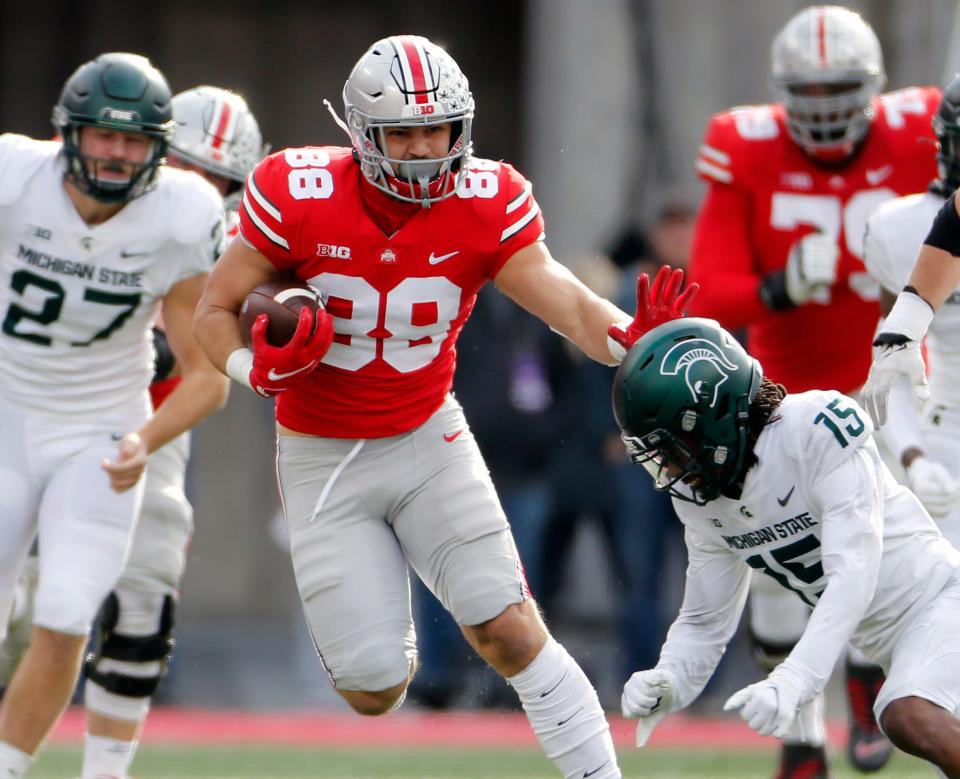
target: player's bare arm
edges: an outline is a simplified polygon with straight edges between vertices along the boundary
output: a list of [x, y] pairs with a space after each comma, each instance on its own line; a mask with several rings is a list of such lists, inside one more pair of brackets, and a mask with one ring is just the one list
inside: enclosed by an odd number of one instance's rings
[[515, 253], [496, 276], [495, 281], [498, 288], [519, 305], [542, 320], [552, 329], [573, 341], [586, 355], [599, 362], [612, 365], [620, 362], [611, 353], [607, 343], [607, 330], [612, 325], [630, 321], [631, 317], [613, 304], [593, 293], [568, 269], [553, 258], [543, 241], [528, 245]]
[[262, 254], [237, 238], [217, 262], [210, 274], [194, 316], [194, 333], [198, 343], [217, 370], [225, 372], [226, 360], [231, 353], [244, 347], [238, 328], [238, 312], [246, 295], [257, 285], [276, 278], [280, 275], [273, 264]]
[[960, 256], [956, 256], [945, 250], [925, 244], [921, 249], [908, 285], [936, 311], [960, 284]]
[[134, 486], [143, 474], [149, 455], [182, 433], [190, 429], [211, 413], [223, 405], [227, 396], [228, 382], [211, 364], [192, 336], [191, 324], [193, 311], [202, 289], [206, 276], [198, 275], [181, 281], [174, 285], [163, 299], [162, 312], [167, 338], [179, 366], [182, 380], [155, 414], [139, 429], [125, 436], [118, 447], [118, 455], [113, 459], [102, 463], [109, 476], [112, 489], [121, 492]]

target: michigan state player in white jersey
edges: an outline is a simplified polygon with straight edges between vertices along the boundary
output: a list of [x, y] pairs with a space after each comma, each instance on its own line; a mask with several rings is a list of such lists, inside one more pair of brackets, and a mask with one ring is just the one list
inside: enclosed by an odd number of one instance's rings
[[[186, 564], [186, 552], [193, 529], [193, 512], [185, 493], [186, 470], [189, 453], [189, 434], [184, 433], [151, 455], [146, 473], [143, 502], [127, 566], [102, 608], [97, 651], [87, 658], [85, 696], [92, 734], [113, 736], [112, 750], [102, 750], [98, 739], [89, 739], [84, 757], [83, 778], [121, 772], [114, 763], [118, 754], [133, 754], [137, 736], [175, 644], [172, 634], [180, 584]], [[216, 188], [223, 200], [229, 222], [236, 223], [235, 209], [245, 179], [265, 152], [257, 122], [243, 98], [225, 89], [205, 85], [176, 94], [172, 100], [176, 130], [166, 157], [169, 166], [197, 172]], [[154, 408], [160, 408], [181, 380], [180, 368], [170, 350], [162, 326], [153, 329], [158, 357], [154, 379], [150, 388]]]
[[[142, 56], [114, 52], [85, 63], [67, 81], [53, 115], [59, 141], [38, 141], [19, 135], [0, 135], [0, 318], [0, 518], [0, 614], [9, 615], [19, 571], [36, 536], [39, 549], [39, 574], [30, 645], [7, 688], [0, 717], [0, 775], [20, 778], [71, 695], [92, 620], [123, 570], [143, 491], [143, 474], [148, 455], [196, 424], [225, 401], [226, 384], [192, 341], [192, 315], [208, 270], [222, 247], [223, 207], [215, 190], [193, 174], [160, 169], [173, 131], [170, 90], [163, 76]], [[183, 379], [152, 417], [147, 391], [155, 363], [150, 326], [161, 312]], [[108, 733], [91, 740], [99, 750], [119, 755], [105, 776], [125, 777], [123, 740]], [[143, 648], [125, 643], [129, 656], [116, 660], [119, 670]]]
[[896, 482], [879, 457], [869, 418], [852, 399], [833, 391], [811, 391], [794, 395], [763, 377], [760, 365], [715, 321], [702, 319], [681, 319], [656, 327], [638, 340], [615, 375], [613, 408], [631, 459], [647, 469], [659, 488], [670, 493], [684, 528], [689, 560], [683, 605], [664, 642], [656, 668], [634, 673], [623, 689], [623, 715], [638, 718], [638, 744], [642, 745], [661, 718], [692, 703], [710, 678], [740, 620], [752, 575], [767, 576], [814, 608], [804, 633], [787, 657], [766, 679], [736, 692], [726, 703], [762, 735], [784, 736], [801, 708], [821, 692], [848, 641], [886, 671], [886, 678], [873, 709], [882, 728], [896, 746], [933, 763], [951, 777], [960, 776], [960, 722], [954, 716], [960, 700], [960, 554], [944, 537], [914, 494]]
[[[955, 545], [960, 546], [960, 366], [960, 289], [948, 296], [930, 323], [926, 344], [932, 368], [930, 379], [931, 397], [919, 412], [908, 378], [903, 377], [891, 388], [886, 423], [880, 433], [905, 470], [908, 484], [939, 524], [941, 531]], [[864, 250], [864, 262], [869, 273], [881, 286], [881, 308], [884, 315], [889, 314], [897, 295], [908, 283], [919, 252], [935, 218], [960, 181], [960, 77], [955, 77], [945, 88], [932, 125], [938, 141], [938, 178], [931, 184], [928, 192], [899, 198], [883, 204], [868, 219]]]

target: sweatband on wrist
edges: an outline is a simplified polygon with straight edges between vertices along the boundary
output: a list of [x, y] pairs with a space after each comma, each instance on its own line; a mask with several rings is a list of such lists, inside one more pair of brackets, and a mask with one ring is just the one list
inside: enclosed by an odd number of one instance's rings
[[924, 299], [914, 292], [905, 288], [898, 296], [892, 309], [886, 318], [883, 333], [889, 333], [902, 334], [911, 340], [920, 343], [925, 335], [934, 316], [934, 311]]
[[935, 217], [923, 244], [943, 250], [956, 257], [960, 257], [960, 216], [956, 213], [955, 194], [947, 198]]
[[251, 350], [247, 348], [239, 348], [230, 353], [226, 361], [225, 368], [226, 373], [232, 380], [253, 390], [253, 387], [250, 381], [250, 373], [253, 367], [254, 356]]

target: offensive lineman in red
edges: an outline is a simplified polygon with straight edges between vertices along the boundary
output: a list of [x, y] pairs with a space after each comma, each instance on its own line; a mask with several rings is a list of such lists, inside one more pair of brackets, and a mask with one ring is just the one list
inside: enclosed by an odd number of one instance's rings
[[[879, 317], [878, 291], [861, 261], [866, 219], [882, 201], [924, 190], [936, 174], [931, 119], [939, 100], [938, 88], [912, 88], [880, 95], [885, 79], [880, 44], [870, 26], [856, 13], [838, 6], [814, 6], [801, 11], [789, 21], [772, 44], [772, 80], [778, 103], [738, 107], [712, 117], [695, 166], [709, 187], [695, 235], [689, 274], [704, 286], [690, 313], [719, 320], [728, 329], [746, 328], [750, 351], [761, 361], [768, 377], [795, 392], [828, 388], [854, 395], [865, 381], [871, 360], [871, 343]], [[848, 686], [853, 716], [849, 755], [859, 770], [876, 770], [889, 758], [890, 748], [877, 728], [870, 707], [883, 677], [878, 668], [848, 662]], [[807, 607], [778, 587], [768, 592], [751, 592], [751, 626], [760, 656], [774, 664], [803, 632]], [[821, 704], [814, 700], [787, 737], [779, 778], [826, 776]]]
[[[455, 342], [482, 285], [492, 279], [503, 292], [602, 363], [618, 362], [641, 329], [680, 312], [691, 292], [680, 295], [678, 272], [646, 289], [635, 320], [591, 292], [551, 257], [543, 241], [544, 222], [528, 182], [509, 165], [471, 157], [473, 102], [466, 79], [449, 54], [421, 36], [397, 36], [377, 41], [359, 60], [344, 86], [345, 126], [353, 146], [288, 149], [266, 158], [248, 179], [241, 207], [241, 234], [217, 264], [196, 315], [197, 338], [217, 366], [264, 396], [277, 396], [278, 475], [291, 541], [292, 558], [306, 616], [322, 660], [338, 692], [360, 714], [377, 715], [399, 707], [417, 663], [407, 572], [408, 563], [453, 614], [470, 643], [514, 688], [547, 755], [566, 777], [620, 778], [609, 730], [595, 692], [575, 661], [549, 634], [528, 591], [510, 530], [462, 410], [449, 393], [455, 364]], [[326, 309], [316, 316], [304, 308], [298, 331], [285, 348], [264, 342], [265, 315], [253, 327], [253, 351], [242, 348], [236, 312], [253, 286], [288, 274], [319, 288]]]

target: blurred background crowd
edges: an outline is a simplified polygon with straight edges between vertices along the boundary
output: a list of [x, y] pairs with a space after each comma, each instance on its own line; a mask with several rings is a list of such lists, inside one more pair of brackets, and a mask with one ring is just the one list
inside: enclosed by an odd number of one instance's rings
[[[342, 83], [357, 54], [378, 37], [399, 33], [422, 34], [449, 48], [469, 78], [477, 105], [473, 136], [479, 156], [512, 161], [531, 181], [545, 214], [550, 248], [596, 291], [632, 311], [636, 272], [687, 264], [700, 194], [692, 162], [709, 116], [734, 104], [769, 102], [769, 44], [779, 28], [807, 3], [791, 0], [493, 0], [414, 4], [394, 0], [168, 1], [162, 4], [38, 0], [0, 3], [0, 128], [41, 137], [50, 133], [49, 116], [60, 86], [77, 64], [107, 50], [145, 53], [167, 76], [175, 92], [205, 82], [243, 93], [272, 148], [346, 143], [321, 103], [325, 97], [338, 106]], [[669, 504], [625, 459], [609, 406], [611, 370], [586, 359], [489, 287], [461, 338], [455, 389], [491, 469], [524, 559], [529, 582], [555, 632], [591, 675], [605, 705], [614, 709], [630, 671], [651, 666], [679, 600], [684, 562], [680, 531]], [[198, 525], [182, 595], [177, 653], [158, 703], [273, 708], [312, 705], [343, 706], [320, 673], [302, 617], [284, 544], [274, 477], [271, 403], [234, 387], [228, 407], [197, 430], [189, 482]], [[883, 45], [889, 88], [943, 83], [960, 65], [949, 60], [958, 5], [950, 0], [863, 0], [847, 3], [871, 22]], [[416, 592], [422, 667], [410, 695], [420, 705], [440, 708], [514, 705], [504, 685], [472, 656], [454, 624], [422, 588]], [[756, 674], [741, 641], [735, 644], [704, 702], [705, 707]]]

